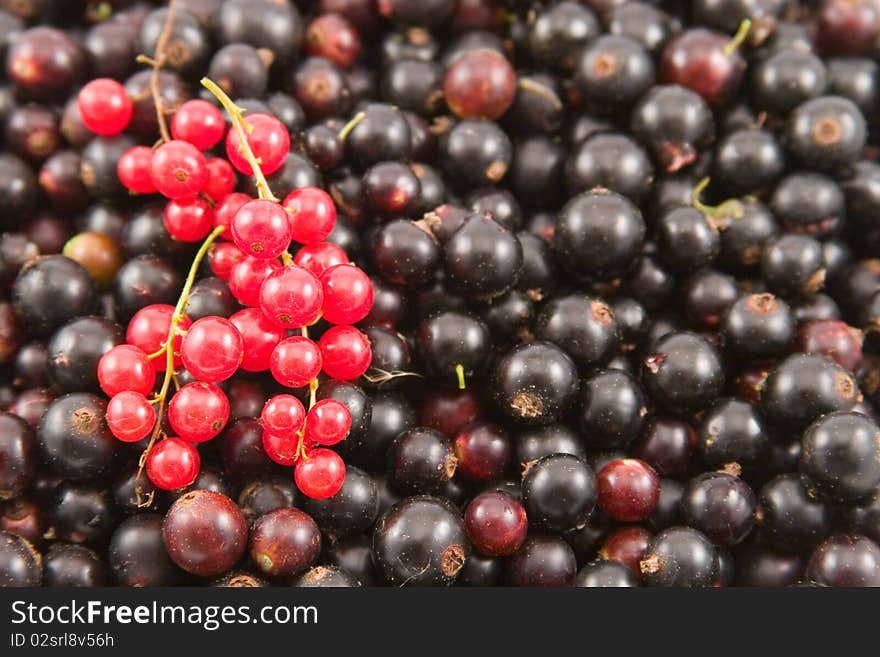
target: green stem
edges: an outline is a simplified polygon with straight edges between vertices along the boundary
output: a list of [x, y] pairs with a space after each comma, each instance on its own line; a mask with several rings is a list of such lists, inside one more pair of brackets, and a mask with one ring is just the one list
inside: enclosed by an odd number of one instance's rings
[[733, 37], [724, 48], [725, 55], [730, 56], [741, 46], [747, 37], [752, 26], [752, 21], [748, 19], [744, 19], [740, 24], [737, 31]]
[[204, 76], [200, 83], [214, 95], [228, 113], [239, 140], [239, 150], [251, 166], [252, 174], [255, 179], [259, 198], [264, 200], [279, 201], [272, 193], [268, 183], [261, 169], [259, 161], [254, 154], [247, 138], [247, 133], [254, 129], [243, 119], [243, 114], [246, 110], [236, 105], [228, 95], [215, 82]]
[[462, 364], [456, 364], [455, 368], [458, 384], [459, 389], [464, 390], [466, 387], [465, 374], [464, 369]]

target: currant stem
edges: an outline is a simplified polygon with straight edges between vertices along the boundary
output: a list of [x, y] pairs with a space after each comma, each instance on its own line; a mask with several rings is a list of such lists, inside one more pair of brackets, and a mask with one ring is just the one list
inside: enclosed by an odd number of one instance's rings
[[[194, 258], [177, 303], [172, 315], [167, 338], [158, 354], [164, 352], [166, 360], [165, 374], [160, 391], [153, 399], [153, 403], [159, 403], [156, 412], [156, 423], [150, 437], [150, 441], [140, 457], [139, 462], [139, 467], [136, 481], [140, 481], [148, 455], [161, 434], [162, 418], [167, 397], [171, 383], [175, 380], [174, 361], [174, 339], [178, 331], [178, 325], [184, 316], [190, 293], [194, 284], [198, 270], [211, 245], [225, 230], [225, 226], [218, 226], [212, 231], [201, 245]], [[141, 506], [140, 498], [141, 494], [138, 485], [138, 505]]]
[[319, 382], [317, 377], [310, 381], [309, 386], [309, 411], [315, 405], [316, 401], [316, 394], [319, 386]]
[[259, 199], [279, 201], [273, 194], [258, 161], [246, 137], [253, 129], [245, 120], [243, 116], [246, 109], [239, 107], [215, 82], [204, 76], [199, 82], [214, 95], [228, 113], [239, 140], [239, 149], [251, 167], [256, 183]]
[[458, 384], [459, 389], [463, 390], [466, 389], [466, 385], [464, 369], [462, 364], [456, 364], [455, 368]]
[[141, 62], [147, 62], [152, 68], [152, 72], [149, 86], [156, 112], [158, 126], [161, 136], [161, 142], [166, 142], [171, 140], [166, 118], [166, 111], [159, 87], [159, 73], [165, 62], [165, 50], [173, 31], [177, 0], [169, 0], [167, 16], [161, 33], [157, 42], [153, 58], [137, 58]]
[[365, 112], [360, 111], [341, 129], [338, 136], [340, 141], [344, 142], [353, 129], [365, 118]]
[[737, 31], [733, 37], [724, 48], [724, 54], [730, 56], [742, 45], [748, 36], [752, 26], [752, 21], [748, 19], [744, 19], [740, 24]]
[[287, 266], [294, 264], [293, 258], [289, 251], [285, 251], [281, 254], [281, 258], [284, 265]]
[[741, 203], [736, 199], [728, 199], [715, 206], [704, 205], [700, 200], [700, 197], [710, 183], [710, 177], [703, 177], [694, 188], [691, 195], [691, 201], [693, 206], [705, 214], [716, 219], [721, 219], [729, 217], [736, 218], [741, 218], [744, 213], [744, 209]]

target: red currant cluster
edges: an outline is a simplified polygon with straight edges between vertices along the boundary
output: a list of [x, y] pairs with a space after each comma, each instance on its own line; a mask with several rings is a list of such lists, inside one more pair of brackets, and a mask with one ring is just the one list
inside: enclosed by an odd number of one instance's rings
[[[117, 169], [120, 181], [134, 194], [160, 193], [168, 199], [164, 213], [165, 227], [175, 239], [190, 242], [203, 241], [177, 306], [155, 304], [140, 309], [127, 325], [126, 344], [115, 347], [102, 356], [98, 369], [99, 384], [108, 396], [107, 423], [118, 440], [135, 443], [152, 435], [143, 463], [151, 483], [164, 490], [190, 485], [199, 474], [200, 462], [196, 444], [216, 438], [229, 420], [230, 402], [218, 385], [239, 370], [258, 372], [269, 370], [278, 383], [291, 388], [309, 387], [309, 410], [294, 395], [282, 394], [269, 399], [262, 413], [264, 450], [274, 462], [295, 468], [295, 481], [302, 492], [312, 498], [329, 498], [342, 487], [346, 465], [334, 451], [325, 448], [345, 439], [353, 421], [347, 408], [333, 398], [315, 402], [319, 374], [344, 381], [359, 377], [368, 369], [372, 355], [367, 337], [351, 325], [366, 317], [374, 301], [370, 278], [351, 262], [342, 248], [325, 241], [335, 226], [337, 212], [331, 197], [318, 188], [295, 189], [281, 203], [272, 194], [264, 177], [280, 168], [290, 148], [289, 133], [279, 120], [263, 113], [242, 118], [242, 111], [210, 81], [204, 82], [229, 112], [233, 126], [228, 129], [221, 111], [206, 100], [189, 100], [176, 111], [171, 123], [171, 137], [156, 147], [134, 146], [121, 157]], [[123, 87], [114, 80], [98, 79], [84, 86], [77, 100], [85, 124], [99, 135], [115, 135], [127, 129], [133, 106]], [[185, 315], [187, 298], [200, 262], [207, 255], [212, 271], [225, 281], [244, 308], [230, 317], [208, 316], [193, 322]], [[198, 381], [177, 388], [167, 405], [167, 421], [174, 436], [161, 438], [162, 416], [171, 381], [181, 366]], [[259, 198], [235, 192], [236, 172], [256, 176]], [[331, 325], [316, 343], [308, 337], [308, 327], [322, 319]], [[203, 152], [216, 146], [225, 137], [226, 158], [206, 158]], [[157, 373], [165, 373], [159, 392], [155, 394]], [[292, 242], [300, 245], [294, 257], [287, 251]]]

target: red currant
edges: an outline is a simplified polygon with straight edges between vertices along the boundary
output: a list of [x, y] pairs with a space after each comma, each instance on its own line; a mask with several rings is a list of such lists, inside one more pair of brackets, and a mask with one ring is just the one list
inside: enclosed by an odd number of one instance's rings
[[167, 201], [164, 212], [164, 224], [170, 235], [176, 239], [186, 242], [195, 242], [203, 240], [211, 230], [214, 221], [213, 210], [209, 202], [198, 196], [190, 196]]
[[197, 99], [185, 102], [176, 110], [171, 123], [171, 132], [174, 139], [189, 142], [202, 151], [212, 148], [222, 139], [226, 128], [226, 124], [221, 111], [216, 106], [204, 100]]
[[336, 207], [331, 197], [324, 191], [315, 187], [306, 187], [291, 191], [284, 200], [282, 205], [289, 211], [292, 230], [292, 239], [303, 244], [309, 244], [325, 240], [331, 234], [336, 222]]
[[355, 379], [365, 373], [370, 366], [371, 358], [370, 344], [366, 336], [353, 326], [339, 325], [331, 328], [325, 332], [319, 340], [323, 369], [329, 377], [342, 380], [350, 380]]
[[351, 428], [352, 420], [349, 410], [343, 403], [335, 399], [329, 398], [317, 402], [309, 411], [306, 420], [306, 435], [313, 443], [321, 445], [333, 445], [345, 439]]
[[[139, 348], [147, 355], [153, 354], [161, 349], [168, 337], [174, 308], [166, 304], [155, 304], [145, 307], [138, 311], [130, 321], [126, 334], [126, 342]], [[173, 339], [172, 345], [175, 368], [181, 363], [178, 355], [180, 351], [181, 337], [177, 334]], [[167, 359], [164, 354], [151, 360], [156, 371], [163, 372], [166, 368]], [[181, 331], [187, 330], [192, 322], [186, 317], [182, 317], [177, 326]]]
[[294, 395], [280, 394], [269, 399], [263, 408], [261, 415], [261, 422], [265, 431], [278, 436], [294, 436], [301, 429], [306, 418], [306, 414], [302, 403]]
[[235, 173], [231, 165], [225, 159], [219, 158], [211, 158], [206, 160], [206, 166], [208, 174], [207, 179], [200, 192], [215, 202], [219, 201], [224, 198], [233, 193], [237, 181]]
[[295, 388], [305, 386], [320, 373], [322, 365], [321, 353], [317, 345], [310, 339], [300, 336], [294, 336], [283, 340], [273, 350], [270, 360], [270, 369], [273, 376], [279, 383], [288, 387]]
[[103, 391], [110, 397], [124, 391], [133, 391], [146, 395], [151, 392], [155, 384], [156, 370], [144, 351], [133, 345], [124, 344], [115, 346], [103, 354], [99, 361], [97, 371], [99, 383]]
[[269, 370], [271, 354], [280, 341], [284, 339], [286, 334], [284, 329], [277, 326], [263, 315], [262, 311], [257, 308], [246, 308], [232, 315], [229, 320], [237, 329], [242, 337], [244, 348], [244, 355], [241, 365], [242, 370], [253, 372]]
[[239, 302], [247, 306], [258, 306], [260, 290], [263, 283], [269, 276], [281, 270], [283, 266], [275, 260], [266, 260], [245, 256], [243, 260], [234, 266], [229, 279], [230, 290]]
[[328, 242], [316, 242], [302, 247], [296, 254], [294, 258], [295, 264], [309, 271], [318, 278], [328, 269], [336, 265], [349, 263], [349, 259], [344, 250], [335, 244]]
[[215, 385], [199, 381], [184, 385], [173, 395], [168, 408], [168, 418], [172, 429], [181, 438], [190, 442], [202, 442], [212, 439], [221, 431], [228, 421], [230, 413], [230, 403], [225, 393]]
[[344, 264], [335, 266], [325, 271], [320, 280], [323, 291], [323, 316], [326, 321], [335, 324], [353, 324], [366, 317], [373, 304], [373, 291], [372, 284], [367, 274], [353, 264]]
[[235, 266], [246, 257], [237, 246], [230, 242], [220, 242], [212, 244], [209, 255], [209, 263], [214, 274], [218, 277], [224, 280], [229, 280]]
[[206, 182], [208, 173], [205, 159], [202, 153], [190, 143], [178, 140], [173, 140], [162, 145], [154, 152], [151, 164], [151, 178], [158, 191], [165, 196], [172, 199], [195, 195], [199, 192]]
[[[265, 175], [269, 175], [280, 168], [289, 152], [290, 148], [290, 138], [286, 127], [275, 117], [265, 114], [258, 113], [246, 117], [245, 121], [251, 129], [246, 131], [247, 135], [246, 139], [252, 150], [255, 157], [259, 160], [261, 170]], [[252, 168], [245, 158], [240, 147], [238, 132], [234, 129], [230, 129], [227, 134], [226, 143], [227, 158], [238, 171], [246, 175], [253, 175]]]
[[279, 326], [286, 328], [296, 328], [309, 325], [319, 317], [323, 302], [323, 292], [319, 281], [313, 274], [295, 265], [289, 265], [269, 275], [261, 285], [259, 293], [259, 304], [264, 314]]
[[658, 504], [660, 492], [660, 478], [654, 469], [641, 459], [625, 458], [612, 461], [603, 467], [597, 475], [598, 489], [598, 506], [612, 519], [622, 522], [636, 522], [646, 519]]
[[333, 496], [341, 489], [345, 478], [345, 465], [341, 457], [330, 449], [319, 448], [312, 451], [296, 465], [294, 472], [295, 482], [300, 491], [308, 497], [315, 499], [325, 499]]
[[157, 190], [151, 176], [151, 168], [154, 150], [146, 146], [134, 146], [126, 151], [120, 158], [117, 164], [117, 175], [121, 183], [132, 192], [140, 194], [154, 194]]
[[129, 124], [133, 113], [133, 104], [122, 84], [115, 80], [108, 78], [99, 78], [87, 83], [80, 91], [77, 98], [77, 104], [84, 124], [93, 132], [99, 135], [108, 136], [116, 135], [124, 131]]
[[262, 437], [262, 445], [268, 457], [273, 461], [283, 466], [292, 466], [296, 464], [299, 458], [299, 440], [297, 436], [283, 436], [264, 431]]
[[233, 240], [240, 249], [248, 255], [259, 258], [270, 259], [276, 258], [289, 246], [291, 239], [290, 223], [284, 209], [279, 204], [267, 200], [260, 199], [247, 202], [240, 208], [233, 218], [231, 226]]
[[216, 316], [206, 316], [194, 322], [184, 337], [181, 344], [181, 358], [188, 372], [200, 380], [215, 383], [226, 379], [233, 375], [241, 363], [243, 356], [243, 340], [235, 326], [227, 319]]
[[225, 231], [221, 235], [221, 239], [232, 241], [231, 224], [234, 216], [243, 205], [251, 200], [251, 197], [243, 193], [233, 192], [225, 197], [216, 204], [214, 208], [215, 220], [214, 224], [216, 228], [221, 225], [225, 227]]
[[106, 411], [106, 418], [107, 424], [114, 436], [122, 442], [136, 442], [146, 437], [153, 428], [156, 418], [155, 410], [144, 395], [138, 392], [124, 391], [113, 396], [108, 403]]
[[200, 458], [197, 449], [191, 444], [176, 437], [169, 437], [155, 444], [148, 455], [146, 461], [146, 470], [148, 478], [154, 485], [163, 490], [173, 490], [187, 486], [193, 483], [198, 475], [200, 468]]

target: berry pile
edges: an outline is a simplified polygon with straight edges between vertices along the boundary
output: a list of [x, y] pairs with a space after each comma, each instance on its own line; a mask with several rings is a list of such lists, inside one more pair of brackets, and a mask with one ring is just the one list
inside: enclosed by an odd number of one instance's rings
[[880, 586], [880, 5], [877, 0], [747, 1], [501, 0], [148, 0], [0, 2], [0, 144], [0, 585], [413, 586]]

